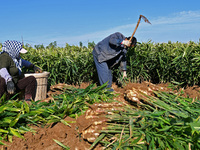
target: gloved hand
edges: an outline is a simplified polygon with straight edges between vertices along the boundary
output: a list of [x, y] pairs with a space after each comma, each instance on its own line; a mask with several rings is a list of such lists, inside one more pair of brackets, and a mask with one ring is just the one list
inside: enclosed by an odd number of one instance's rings
[[123, 71], [123, 79], [127, 77], [126, 71]]
[[33, 68], [36, 74], [37, 73], [42, 73], [43, 72], [42, 69], [34, 65], [33, 64]]
[[121, 44], [122, 44], [129, 47], [131, 44], [132, 43], [128, 40], [123, 40]]
[[7, 92], [10, 94], [14, 94], [15, 90], [15, 88], [14, 84], [12, 80], [9, 80], [7, 83]]

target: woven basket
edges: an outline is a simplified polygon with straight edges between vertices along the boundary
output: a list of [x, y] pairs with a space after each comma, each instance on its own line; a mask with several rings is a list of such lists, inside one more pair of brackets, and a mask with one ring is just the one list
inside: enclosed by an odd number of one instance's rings
[[47, 96], [47, 85], [48, 77], [50, 73], [48, 72], [43, 72], [41, 73], [29, 73], [25, 74], [25, 77], [32, 76], [34, 76], [35, 77], [37, 82], [36, 89], [36, 93], [35, 98], [34, 100], [36, 101], [45, 99]]

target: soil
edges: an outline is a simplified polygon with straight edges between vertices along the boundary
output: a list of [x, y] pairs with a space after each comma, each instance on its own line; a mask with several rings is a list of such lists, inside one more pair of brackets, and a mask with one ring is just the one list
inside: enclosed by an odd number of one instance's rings
[[[21, 139], [14, 136], [12, 143], [4, 142], [9, 146], [0, 146], [0, 149], [7, 150], [59, 150], [64, 149], [56, 143], [53, 139], [54, 139], [69, 147], [72, 150], [88, 150], [92, 144], [99, 135], [99, 131], [106, 126], [106, 121], [105, 114], [109, 114], [108, 110], [119, 109], [123, 109], [123, 104], [130, 104], [130, 101], [136, 103], [140, 103], [140, 98], [142, 97], [141, 93], [144, 93], [148, 95], [154, 95], [153, 90], [173, 91], [182, 96], [187, 97], [193, 98], [195, 101], [200, 99], [200, 86], [187, 87], [183, 89], [177, 90], [173, 90], [167, 87], [170, 84], [157, 84], [157, 85], [148, 82], [144, 82], [140, 83], [128, 83], [122, 87], [118, 87], [114, 82], [113, 88], [118, 96], [114, 99], [122, 103], [117, 103], [107, 104], [109, 103], [95, 104], [91, 105], [89, 109], [86, 112], [86, 113], [76, 119], [70, 118], [68, 117], [64, 119], [69, 122], [70, 126], [65, 125], [62, 123], [53, 124], [47, 127], [33, 127], [36, 132], [34, 133], [29, 132], [24, 134], [25, 139]], [[51, 89], [48, 94], [49, 94], [49, 98], [48, 98], [43, 101], [48, 101], [51, 97], [52, 92], [56, 92], [59, 94], [58, 90], [56, 91], [56, 87], [51, 87]], [[84, 83], [79, 86], [79, 88], [86, 88], [90, 83]], [[97, 145], [92, 149], [103, 149], [102, 145]], [[58, 89], [63, 87], [63, 84], [59, 84], [57, 88]]]

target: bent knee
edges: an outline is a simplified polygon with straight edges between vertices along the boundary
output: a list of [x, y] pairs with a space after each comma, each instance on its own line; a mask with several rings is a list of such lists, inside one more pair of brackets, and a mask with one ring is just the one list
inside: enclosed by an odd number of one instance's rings
[[33, 76], [30, 76], [26, 77], [27, 79], [28, 80], [31, 82], [36, 82], [36, 78]]
[[5, 79], [0, 77], [0, 85], [5, 87], [6, 86], [6, 82]]

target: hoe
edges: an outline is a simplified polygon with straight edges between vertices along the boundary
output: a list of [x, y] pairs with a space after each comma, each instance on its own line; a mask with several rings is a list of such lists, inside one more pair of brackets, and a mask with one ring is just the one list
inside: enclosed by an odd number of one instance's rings
[[[134, 31], [130, 39], [129, 38], [130, 43], [132, 39], [140, 23], [141, 19], [141, 18], [146, 22], [150, 24], [151, 24], [147, 18], [145, 16], [141, 15], [140, 14], [139, 19], [136, 26]], [[122, 82], [117, 79], [117, 82], [118, 86], [122, 87], [123, 86]]]
[[134, 31], [130, 39], [128, 40], [131, 41], [140, 23], [141, 19], [141, 18], [146, 22], [150, 24], [151, 24], [147, 18], [145, 16], [141, 15], [140, 14], [139, 19], [136, 26]]

